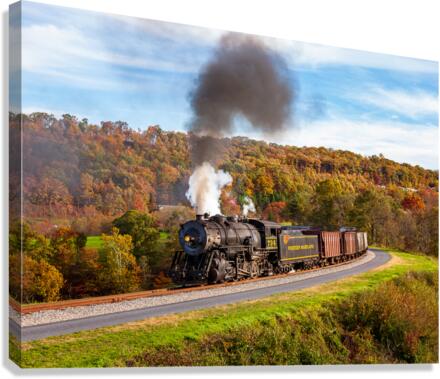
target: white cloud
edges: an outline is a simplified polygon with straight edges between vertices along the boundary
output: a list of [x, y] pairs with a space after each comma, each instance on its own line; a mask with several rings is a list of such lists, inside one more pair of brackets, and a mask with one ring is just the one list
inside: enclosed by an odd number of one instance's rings
[[[438, 63], [431, 61], [350, 49], [301, 42], [262, 36], [258, 36], [266, 45], [282, 54], [292, 68], [302, 66], [314, 68], [327, 65], [344, 65], [386, 69], [398, 71], [405, 71], [438, 73]], [[229, 32], [214, 29], [146, 20], [119, 17], [129, 24], [136, 25], [151, 34], [174, 41], [176, 43], [193, 43], [214, 47], [222, 35]]]
[[[313, 121], [309, 123], [305, 123], [295, 129], [290, 129], [282, 135], [264, 138], [269, 141], [284, 145], [324, 147], [351, 151], [367, 156], [383, 154], [387, 158], [402, 163], [407, 163], [433, 169], [438, 169], [438, 127], [432, 127], [395, 122], [379, 121], [372, 122], [351, 120], [342, 118], [336, 118], [328, 120]], [[262, 139], [259, 135], [250, 133], [249, 138]]]
[[75, 28], [63, 28], [53, 25], [31, 25], [23, 28], [22, 37], [23, 51], [22, 62], [22, 66], [24, 70], [35, 72], [46, 72], [53, 71], [57, 74], [57, 70], [83, 70], [88, 68], [91, 60], [105, 60], [101, 46], [94, 39], [88, 38], [79, 30]]
[[392, 90], [376, 87], [359, 96], [359, 100], [375, 106], [384, 109], [400, 114], [412, 117], [427, 115], [434, 115], [438, 114], [438, 97], [429, 92], [418, 90], [412, 91]]
[[183, 24], [138, 18], [115, 15], [108, 16], [111, 17], [121, 22], [129, 29], [144, 32], [151, 36], [153, 36], [180, 44], [195, 44], [209, 46], [214, 46], [226, 31], [210, 28], [206, 28]]
[[[120, 84], [115, 77], [115, 65], [145, 69], [175, 72], [194, 72], [202, 62], [197, 62], [197, 57], [186, 56], [186, 60], [179, 59], [172, 52], [162, 53], [150, 42], [143, 41], [143, 45], [138, 43], [137, 48], [143, 54], [116, 53], [111, 46], [105, 44], [105, 39], [97, 36], [87, 34], [77, 28], [71, 27], [64, 28], [52, 24], [38, 25], [34, 24], [23, 28], [22, 38], [23, 44], [22, 68], [26, 71], [70, 80], [69, 84], [101, 89], [108, 89]], [[105, 75], [105, 70], [111, 70], [113, 76]], [[128, 41], [131, 45], [141, 41]]]
[[366, 155], [377, 155], [381, 153], [388, 158], [403, 163], [418, 164], [424, 167], [433, 168], [438, 168], [438, 128], [403, 123], [389, 122], [359, 122], [341, 119], [325, 121], [316, 121], [302, 127], [297, 134], [290, 142], [300, 145], [313, 146], [323, 146], [353, 151]]
[[[94, 86], [108, 89], [109, 81], [102, 83], [103, 71], [93, 72], [93, 63], [106, 67], [121, 66], [162, 71], [195, 73], [209, 57], [203, 52], [214, 47], [224, 32], [211, 29], [118, 16], [107, 16], [118, 21], [121, 32], [113, 36], [101, 34], [98, 24], [104, 20], [95, 19], [94, 29], [81, 28], [79, 23], [66, 22], [63, 26], [56, 24], [31, 24], [23, 28], [23, 69], [32, 72], [59, 77], [62, 71], [64, 75], [76, 78], [71, 84], [82, 85], [84, 81], [91, 80]], [[438, 64], [434, 62], [385, 55], [266, 37], [260, 37], [268, 46], [282, 54], [292, 68], [305, 67], [315, 68], [324, 65], [345, 65], [425, 72], [438, 72]], [[198, 53], [192, 52], [194, 47], [199, 49]], [[83, 78], [87, 74], [91, 79]]]
[[[113, 39], [112, 43], [118, 43], [117, 38], [127, 32], [138, 35], [138, 39], [129, 38], [123, 41], [124, 44], [137, 44], [148, 36], [168, 41], [176, 46], [200, 46], [211, 47], [215, 46], [218, 40], [226, 31], [181, 24], [110, 14], [90, 12], [66, 8], [49, 7], [39, 4], [28, 3], [23, 5], [25, 17], [33, 21], [47, 24], [62, 25], [63, 29], [67, 25], [74, 25], [92, 37], [98, 35], [100, 30], [109, 30], [108, 25], [115, 25], [115, 35], [104, 35], [105, 38]], [[287, 56], [289, 63], [294, 68], [299, 66], [312, 68], [323, 65], [347, 65], [404, 71], [438, 73], [438, 62], [417, 59], [405, 57], [322, 45], [260, 36], [271, 47], [280, 51]], [[147, 42], [142, 48], [146, 48], [150, 39], [146, 38]], [[187, 62], [183, 62], [182, 66], [187, 66]], [[101, 25], [106, 25], [102, 29]]]
[[262, 37], [267, 43], [272, 48], [282, 53], [289, 63], [294, 68], [300, 66], [314, 68], [327, 65], [343, 65], [372, 68], [376, 68], [397, 71], [405, 71], [431, 73], [438, 73], [438, 64], [437, 62], [370, 52], [322, 45]]
[[[438, 63], [431, 61], [364, 51], [315, 44], [263, 36], [258, 36], [266, 45], [282, 54], [292, 68], [302, 66], [315, 68], [326, 65], [346, 65], [404, 71], [438, 73]], [[177, 44], [195, 44], [210, 47], [215, 47], [222, 35], [229, 32], [215, 29], [151, 20], [147, 20], [122, 16], [113, 16], [131, 28], [137, 28], [151, 35], [171, 41]]]

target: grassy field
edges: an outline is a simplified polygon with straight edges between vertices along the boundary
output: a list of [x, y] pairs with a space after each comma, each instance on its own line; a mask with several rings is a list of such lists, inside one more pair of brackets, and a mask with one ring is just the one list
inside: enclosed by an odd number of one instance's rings
[[[97, 235], [99, 236], [88, 236], [87, 238], [86, 247], [91, 248], [99, 249], [102, 245], [102, 241], [101, 236]], [[169, 235], [169, 233], [161, 231], [160, 234], [160, 242], [165, 241], [168, 239]]]
[[101, 236], [88, 236], [87, 238], [86, 247], [89, 248], [93, 248], [97, 249], [101, 248], [102, 244], [102, 241]]
[[[401, 277], [410, 272], [435, 272], [439, 269], [437, 261], [425, 256], [397, 252], [392, 254], [393, 259], [381, 268], [345, 279], [296, 292], [274, 295], [264, 299], [146, 320], [138, 322], [76, 333], [22, 344], [21, 348], [14, 339], [10, 340], [10, 357], [21, 362], [22, 367], [99, 367], [153, 365], [207, 365], [236, 364], [290, 364], [355, 363], [357, 358], [363, 363], [390, 362], [389, 353], [382, 352], [376, 356], [371, 352], [380, 349], [371, 345], [369, 351], [357, 353], [355, 358], [351, 357], [345, 345], [346, 341], [339, 333], [340, 326], [330, 310], [341, 302], [378, 289], [384, 283]], [[356, 338], [376, 343], [372, 337], [352, 333], [353, 343], [356, 347]], [[274, 360], [268, 359], [276, 351], [292, 351], [283, 358], [282, 353]], [[422, 283], [412, 286], [428, 292], [432, 290]], [[424, 355], [424, 360], [435, 359], [435, 355]]]

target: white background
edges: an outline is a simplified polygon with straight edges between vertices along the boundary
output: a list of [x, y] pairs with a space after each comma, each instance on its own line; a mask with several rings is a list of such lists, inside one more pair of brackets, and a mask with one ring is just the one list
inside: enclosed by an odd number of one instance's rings
[[[440, 1], [430, 0], [304, 0], [300, 1], [288, 0], [159, 0], [151, 1], [119, 0], [45, 0], [41, 2], [53, 4], [127, 15], [264, 35], [316, 43], [439, 61], [440, 57]], [[7, 251], [7, 131], [7, 12], [10, 1], [0, 0], [2, 16], [1, 36], [3, 85], [2, 90], [2, 111], [3, 121], [1, 137], [2, 183], [0, 187], [3, 203], [0, 230], [2, 241], [2, 332], [2, 360], [1, 375], [6, 378], [21, 375], [70, 377], [80, 375], [85, 378], [101, 376], [151, 375], [189, 377], [210, 375], [261, 378], [271, 375], [284, 376], [301, 375], [306, 376], [325, 375], [326, 379], [353, 378], [363, 378], [396, 376], [413, 379], [422, 376], [439, 376], [439, 366], [406, 366], [340, 367], [257, 368], [213, 369], [168, 369], [164, 371], [142, 369], [138, 370], [40, 370], [20, 371], [7, 361], [6, 327], [7, 323], [5, 310], [7, 309], [5, 256]]]

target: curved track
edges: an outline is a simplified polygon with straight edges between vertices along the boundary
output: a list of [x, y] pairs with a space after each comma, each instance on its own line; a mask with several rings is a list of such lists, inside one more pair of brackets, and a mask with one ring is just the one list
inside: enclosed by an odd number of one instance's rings
[[20, 330], [20, 326], [14, 321], [10, 319], [9, 324], [10, 333], [18, 339], [22, 341], [28, 341], [40, 339], [51, 336], [61, 335], [75, 332], [126, 323], [174, 313], [178, 313], [248, 300], [252, 300], [265, 297], [279, 293], [298, 290], [333, 281], [371, 270], [384, 264], [390, 259], [389, 254], [379, 250], [372, 250], [375, 254], [374, 259], [358, 266], [335, 272], [325, 273], [322, 275], [294, 282], [279, 285], [264, 287], [247, 291], [222, 295], [176, 303], [146, 308], [108, 314], [84, 318], [41, 325], [24, 327]]

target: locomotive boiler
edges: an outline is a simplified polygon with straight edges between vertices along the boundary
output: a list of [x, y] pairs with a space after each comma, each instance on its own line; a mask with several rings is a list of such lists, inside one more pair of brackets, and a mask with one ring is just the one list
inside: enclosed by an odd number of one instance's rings
[[279, 225], [270, 221], [266, 221], [250, 219], [242, 219], [235, 216], [229, 217], [218, 215], [210, 217], [206, 214], [197, 216], [196, 220], [191, 220], [181, 225], [179, 233], [179, 241], [183, 251], [176, 252], [171, 266], [170, 275], [175, 282], [190, 284], [206, 282], [214, 283], [271, 274], [273, 270], [272, 260], [276, 253], [276, 238]]
[[[210, 216], [206, 214], [197, 216], [195, 220], [191, 220], [181, 225], [179, 233], [179, 240], [182, 250], [175, 253], [169, 272], [169, 275], [175, 283], [186, 285], [231, 281], [317, 267], [354, 258], [367, 251], [367, 242], [366, 233], [343, 229], [339, 231], [324, 231], [318, 228], [282, 226], [277, 223], [265, 220], [242, 218], [236, 216], [226, 217], [222, 215]], [[348, 251], [345, 247], [354, 245], [354, 247]]]

